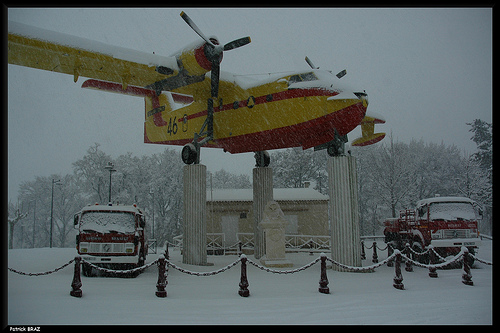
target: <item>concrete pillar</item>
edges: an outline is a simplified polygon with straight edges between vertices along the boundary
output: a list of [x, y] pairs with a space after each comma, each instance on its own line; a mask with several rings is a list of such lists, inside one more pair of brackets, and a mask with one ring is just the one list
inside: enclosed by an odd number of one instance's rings
[[201, 164], [193, 164], [191, 165], [185, 165], [183, 171], [183, 263], [195, 265], [207, 265], [206, 232], [206, 166]]
[[[341, 263], [351, 266], [361, 266], [361, 253], [360, 238], [359, 215], [356, 162], [355, 157], [349, 156], [337, 156], [335, 157], [329, 157], [327, 164], [330, 202], [329, 200], [331, 240], [331, 250], [332, 258]], [[342, 271], [344, 270], [333, 264], [334, 269]]]
[[257, 259], [261, 258], [265, 253], [265, 244], [263, 232], [259, 224], [262, 221], [264, 209], [268, 202], [273, 200], [273, 191], [272, 168], [268, 167], [257, 167], [253, 169], [253, 203], [254, 225], [254, 257]]

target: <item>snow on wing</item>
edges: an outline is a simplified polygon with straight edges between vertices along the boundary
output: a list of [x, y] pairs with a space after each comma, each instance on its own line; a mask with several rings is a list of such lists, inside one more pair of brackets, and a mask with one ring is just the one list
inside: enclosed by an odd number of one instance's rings
[[158, 81], [178, 74], [178, 68], [175, 57], [165, 57], [141, 52], [134, 50], [113, 46], [83, 38], [38, 28], [16, 22], [8, 21], [8, 63], [18, 65], [73, 75], [75, 83], [80, 76], [120, 83], [126, 88], [129, 84], [143, 87]]

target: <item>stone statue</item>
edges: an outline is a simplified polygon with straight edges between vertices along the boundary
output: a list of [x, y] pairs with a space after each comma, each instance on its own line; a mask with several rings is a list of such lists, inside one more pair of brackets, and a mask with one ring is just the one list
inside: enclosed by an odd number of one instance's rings
[[263, 218], [259, 225], [264, 230], [265, 244], [265, 255], [260, 260], [263, 265], [270, 267], [290, 267], [294, 265], [285, 257], [285, 228], [288, 222], [284, 217], [283, 212], [276, 201], [269, 201], [266, 206], [263, 213]]

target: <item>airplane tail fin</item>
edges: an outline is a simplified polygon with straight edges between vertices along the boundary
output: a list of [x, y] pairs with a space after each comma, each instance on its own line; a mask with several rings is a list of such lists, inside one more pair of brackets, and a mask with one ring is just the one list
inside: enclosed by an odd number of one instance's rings
[[385, 133], [374, 133], [374, 128], [375, 124], [382, 124], [386, 122], [381, 117], [375, 116], [371, 116], [367, 113], [363, 119], [361, 123], [362, 137], [358, 138], [351, 143], [352, 146], [365, 146], [370, 145], [376, 143], [380, 141], [385, 137]]

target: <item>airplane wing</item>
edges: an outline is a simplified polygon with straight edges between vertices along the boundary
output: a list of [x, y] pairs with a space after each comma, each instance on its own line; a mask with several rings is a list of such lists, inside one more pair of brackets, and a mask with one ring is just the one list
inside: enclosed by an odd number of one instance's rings
[[361, 125], [362, 137], [358, 138], [351, 143], [352, 146], [365, 146], [370, 145], [376, 143], [380, 141], [385, 137], [385, 133], [374, 133], [374, 128], [375, 124], [382, 124], [386, 121], [381, 117], [377, 115], [373, 114], [368, 114], [368, 111], [360, 124]]
[[46, 30], [15, 22], [8, 21], [8, 63], [18, 65], [73, 75], [75, 83], [79, 76], [120, 83], [125, 90], [130, 85], [145, 87], [153, 85], [157, 82], [177, 76], [179, 71], [175, 57], [166, 57], [115, 46], [61, 33]]

